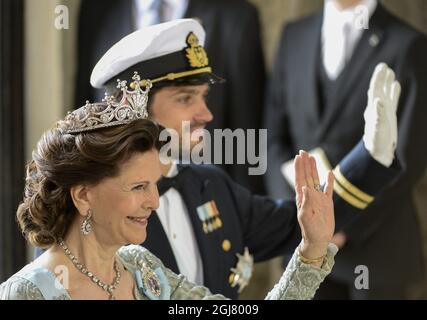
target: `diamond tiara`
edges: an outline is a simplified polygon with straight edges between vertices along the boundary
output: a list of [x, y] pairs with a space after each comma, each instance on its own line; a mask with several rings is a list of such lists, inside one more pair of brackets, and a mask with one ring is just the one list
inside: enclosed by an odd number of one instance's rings
[[122, 97], [118, 103], [115, 97], [106, 95], [102, 102], [94, 103], [87, 101], [85, 105], [74, 111], [68, 113], [64, 120], [60, 121], [60, 127], [67, 133], [79, 133], [107, 127], [116, 126], [126, 124], [139, 119], [148, 119], [147, 105], [149, 92], [153, 84], [148, 80], [141, 81], [139, 74], [135, 72], [132, 78], [133, 82], [129, 83], [132, 90], [128, 90], [127, 81], [117, 80], [118, 84], [117, 86], [122, 92]]

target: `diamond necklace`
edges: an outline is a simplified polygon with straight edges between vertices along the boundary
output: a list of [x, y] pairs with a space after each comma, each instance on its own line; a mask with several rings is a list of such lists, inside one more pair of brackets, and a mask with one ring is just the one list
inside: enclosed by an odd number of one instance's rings
[[78, 260], [71, 252], [67, 245], [65, 243], [63, 239], [59, 239], [59, 244], [64, 251], [66, 256], [70, 259], [74, 266], [82, 273], [91, 279], [94, 283], [107, 292], [109, 296], [109, 300], [115, 300], [114, 291], [118, 286], [120, 282], [121, 275], [116, 259], [114, 261], [115, 278], [112, 284], [107, 284], [103, 282], [99, 279], [82, 264]]

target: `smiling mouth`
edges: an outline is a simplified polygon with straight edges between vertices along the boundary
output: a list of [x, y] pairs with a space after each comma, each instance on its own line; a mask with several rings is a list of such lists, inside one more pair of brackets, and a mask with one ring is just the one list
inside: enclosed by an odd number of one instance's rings
[[143, 226], [147, 225], [148, 221], [148, 216], [144, 217], [137, 217], [127, 216], [127, 220], [128, 219], [132, 222]]

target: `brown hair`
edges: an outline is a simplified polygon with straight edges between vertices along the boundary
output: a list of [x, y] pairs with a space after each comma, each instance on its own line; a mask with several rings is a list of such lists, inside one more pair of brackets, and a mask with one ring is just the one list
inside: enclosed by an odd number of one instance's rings
[[27, 166], [26, 183], [23, 202], [19, 206], [17, 210], [17, 219], [24, 236], [32, 245], [46, 248], [57, 242], [59, 237], [63, 237], [68, 229], [76, 213], [76, 209], [71, 198], [70, 191], [71, 187], [83, 183], [95, 184], [108, 177], [115, 177], [119, 172], [119, 165], [130, 158], [134, 153], [147, 151], [162, 148], [159, 140], [160, 126], [149, 120], [137, 120], [128, 124], [76, 134], [68, 134], [64, 132], [60, 122], [53, 128], [44, 133], [32, 154], [32, 159]]

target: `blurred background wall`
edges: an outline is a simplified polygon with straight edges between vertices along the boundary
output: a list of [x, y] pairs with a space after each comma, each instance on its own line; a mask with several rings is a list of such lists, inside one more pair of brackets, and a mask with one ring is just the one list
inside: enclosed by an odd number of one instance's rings
[[[36, 1], [26, 0], [25, 5], [25, 75], [26, 83], [25, 87], [26, 137], [26, 153], [27, 159], [31, 157], [31, 151], [43, 132], [64, 115], [66, 111], [71, 109], [75, 63], [75, 44], [77, 28], [77, 18], [80, 0], [42, 0]], [[65, 5], [69, 10], [69, 29], [56, 29], [54, 20], [59, 16], [54, 12], [58, 5]]]
[[[283, 25], [290, 21], [297, 19], [321, 9], [323, 5], [323, 0], [249, 0], [259, 8], [260, 16], [263, 29], [262, 33], [264, 45], [266, 61], [268, 66], [271, 66], [272, 60], [276, 50], [276, 44], [280, 35]], [[380, 0], [389, 10], [413, 26], [427, 33], [427, 1], [423, 0]]]
[[[72, 109], [73, 80], [75, 67], [75, 37], [77, 30], [77, 19], [80, 0], [26, 0], [25, 27], [25, 85], [26, 141], [25, 147], [27, 160], [31, 155], [31, 151], [34, 147], [42, 132], [50, 126], [56, 120], [64, 115], [66, 111]], [[265, 57], [269, 70], [276, 50], [278, 38], [284, 24], [322, 8], [323, 0], [249, 0], [259, 8]], [[427, 33], [427, 0], [383, 0], [384, 5], [397, 15], [415, 27]], [[281, 273], [279, 258], [270, 262], [257, 265], [254, 280], [244, 293], [243, 298], [262, 298]], [[423, 179], [415, 196], [419, 205], [420, 222], [427, 231], [427, 179]], [[55, 11], [58, 5], [65, 5], [68, 9], [68, 29], [56, 29], [55, 24], [55, 19], [58, 15]]]
[[[25, 32], [26, 62], [26, 89], [25, 94], [28, 117], [27, 144], [27, 154], [29, 154], [42, 131], [67, 110], [71, 109], [75, 63], [75, 37], [77, 30], [77, 17], [81, 0], [26, 0]], [[269, 69], [276, 50], [278, 38], [283, 26], [288, 22], [309, 14], [321, 9], [324, 0], [249, 0], [259, 8], [262, 30], [262, 36], [266, 61]], [[382, 0], [386, 7], [413, 26], [427, 33], [427, 0]], [[58, 15], [54, 9], [59, 5], [64, 5], [68, 8], [69, 18], [69, 29], [55, 29], [55, 19]]]

